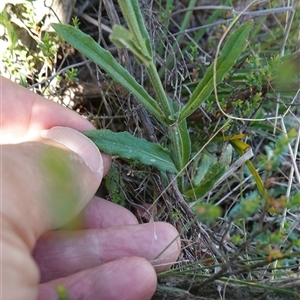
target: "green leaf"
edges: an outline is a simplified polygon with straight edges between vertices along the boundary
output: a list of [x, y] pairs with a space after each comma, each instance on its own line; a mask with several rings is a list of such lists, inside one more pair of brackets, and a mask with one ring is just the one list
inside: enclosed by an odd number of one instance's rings
[[191, 152], [191, 145], [190, 136], [187, 128], [187, 124], [186, 120], [184, 120], [179, 123], [175, 123], [174, 125], [169, 126], [169, 131], [168, 131], [170, 139], [174, 142], [171, 146], [172, 146], [172, 151], [171, 151], [173, 159], [175, 160], [175, 162], [177, 169], [181, 170], [186, 166], [189, 161]]
[[144, 20], [140, 9], [138, 0], [119, 0], [118, 2], [122, 12], [130, 31], [134, 36], [142, 51], [144, 51], [147, 56], [152, 57], [152, 51], [151, 46], [150, 39], [149, 35], [145, 26]]
[[[129, 32], [133, 35], [134, 41], [138, 44], [134, 47], [134, 43], [131, 43], [129, 49], [134, 49], [134, 54], [138, 53], [139, 57], [137, 56], [135, 57], [139, 60], [143, 56], [146, 58], [151, 58], [149, 62], [144, 63], [146, 67], [146, 70], [155, 91], [157, 100], [161, 107], [164, 114], [165, 119], [168, 124], [173, 123], [173, 113], [170, 106], [167, 98], [166, 93], [163, 87], [153, 59], [153, 55], [150, 38], [144, 22], [144, 20], [140, 9], [138, 0], [119, 0], [118, 2], [124, 17], [129, 28]], [[123, 32], [129, 39], [129, 35], [123, 31]], [[116, 42], [120, 44], [120, 40]], [[172, 121], [169, 121], [171, 117]], [[119, 36], [121, 36], [121, 31]]]
[[180, 141], [180, 145], [182, 156], [182, 163], [181, 161], [182, 167], [185, 167], [188, 163], [190, 159], [191, 151], [191, 145], [190, 134], [188, 130], [187, 125], [186, 119], [185, 119], [178, 124], [179, 134]]
[[132, 76], [128, 71], [119, 64], [111, 54], [111, 53], [103, 48], [98, 44], [89, 36], [85, 34], [80, 30], [69, 25], [59, 24], [52, 24], [52, 26], [58, 34], [64, 38], [67, 42], [87, 57], [98, 65], [110, 75], [113, 79], [119, 83], [135, 96], [154, 117], [163, 124], [166, 124], [164, 120], [163, 113], [161, 109], [157, 103], [146, 91]]
[[190, 185], [184, 193], [184, 195], [189, 197], [193, 199], [197, 198], [198, 199], [204, 197], [207, 193], [211, 191], [215, 184], [218, 180], [224, 173], [227, 167], [227, 165], [221, 162], [217, 162], [208, 169], [203, 178], [197, 186]]
[[170, 152], [157, 143], [153, 143], [149, 142], [144, 139], [138, 138], [133, 136], [127, 132], [123, 132], [115, 133], [109, 130], [93, 130], [84, 132], [87, 137], [91, 139], [102, 152], [112, 155], [117, 155], [123, 158], [132, 160], [136, 160], [143, 164], [150, 165], [155, 167], [162, 171], [173, 173], [178, 173], [178, 172], [171, 158]]
[[300, 192], [296, 192], [296, 194], [292, 197], [291, 198], [289, 202], [288, 203], [288, 207], [299, 206], [300, 206]]
[[214, 88], [214, 63], [217, 63], [216, 72], [216, 84], [221, 83], [225, 75], [229, 72], [244, 49], [247, 43], [247, 39], [253, 25], [253, 21], [251, 20], [241, 26], [234, 32], [230, 35], [228, 39], [225, 43], [219, 57], [215, 61], [207, 70], [204, 75], [202, 79], [195, 89], [186, 105], [182, 109], [180, 114], [179, 121], [180, 121], [186, 118], [190, 115], [209, 97], [212, 92]]
[[[263, 181], [256, 169], [250, 160], [246, 160], [245, 164], [251, 173], [256, 183], [257, 187], [258, 190], [265, 201], [266, 205], [270, 203], [270, 197]], [[240, 156], [242, 156], [247, 149], [251, 147], [250, 146], [242, 141], [238, 139], [234, 139], [229, 141], [233, 147]]]
[[0, 24], [4, 26], [6, 28], [8, 36], [10, 43], [10, 47], [9, 45], [10, 50], [13, 50], [19, 39], [17, 34], [12, 24], [6, 11], [4, 9], [0, 14]]
[[125, 28], [119, 25], [114, 25], [113, 27], [113, 31], [110, 35], [109, 38], [113, 44], [119, 48], [125, 48], [129, 50], [134, 54], [136, 58], [139, 63], [145, 65], [146, 67], [149, 66], [149, 65], [152, 60], [152, 58], [143, 51], [134, 38], [133, 34], [130, 32]]
[[194, 186], [195, 186], [199, 185], [201, 181], [204, 177], [209, 168], [217, 162], [217, 160], [216, 156], [212, 154], [207, 151], [203, 151], [205, 152], [201, 153], [201, 157], [200, 162], [195, 165], [196, 173], [196, 174], [192, 180]]

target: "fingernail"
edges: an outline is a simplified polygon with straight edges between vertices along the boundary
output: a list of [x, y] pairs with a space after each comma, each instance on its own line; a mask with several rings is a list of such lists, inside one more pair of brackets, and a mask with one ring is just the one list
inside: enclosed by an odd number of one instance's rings
[[92, 172], [96, 172], [102, 174], [103, 174], [103, 162], [102, 157], [99, 150], [94, 143], [80, 132], [71, 128], [65, 127], [56, 126], [48, 130], [43, 130], [40, 135], [44, 138], [50, 139], [63, 145], [71, 150], [81, 157], [82, 159]]

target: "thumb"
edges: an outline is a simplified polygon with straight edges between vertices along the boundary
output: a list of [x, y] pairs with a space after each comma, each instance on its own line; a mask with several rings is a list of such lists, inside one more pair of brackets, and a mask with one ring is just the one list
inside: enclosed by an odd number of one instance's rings
[[72, 218], [82, 210], [95, 194], [103, 177], [104, 170], [103, 159], [96, 145], [85, 136], [73, 129], [61, 127], [55, 127], [42, 132], [42, 137], [47, 139], [44, 142], [55, 147], [48, 147], [41, 160], [45, 178], [48, 185], [46, 188], [50, 191], [44, 199], [49, 206], [49, 211], [52, 217], [51, 224], [54, 228], [61, 226], [68, 222]]
[[109, 160], [107, 156], [102, 157], [98, 150], [92, 142], [80, 133], [70, 128], [55, 127], [44, 133], [42, 140], [22, 143], [1, 145], [0, 150], [0, 182], [1, 194], [0, 217], [1, 228], [0, 232], [1, 246], [1, 254], [0, 263], [7, 276], [3, 276], [1, 296], [5, 299], [34, 299], [37, 295], [37, 285], [39, 280], [38, 269], [30, 254], [38, 237], [44, 232], [62, 225], [79, 212], [92, 197], [100, 183], [106, 168], [108, 168]]
[[107, 163], [107, 156], [105, 164], [97, 147], [85, 136], [73, 129], [60, 127], [55, 127], [42, 133], [42, 140], [12, 145], [2, 145], [2, 175], [3, 189], [2, 193], [4, 201], [2, 209], [2, 214], [7, 221], [13, 224], [18, 231], [28, 238], [27, 245], [32, 248], [37, 238], [44, 232], [61, 226], [69, 221], [85, 206], [95, 193], [102, 179]]

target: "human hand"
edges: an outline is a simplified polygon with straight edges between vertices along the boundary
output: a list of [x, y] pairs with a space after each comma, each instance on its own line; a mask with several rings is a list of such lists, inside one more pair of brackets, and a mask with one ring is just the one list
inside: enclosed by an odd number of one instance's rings
[[[1, 299], [46, 299], [57, 299], [56, 287], [59, 283], [67, 289], [70, 299], [150, 299], [156, 288], [156, 271], [167, 269], [178, 257], [181, 243], [178, 239], [154, 262], [155, 270], [150, 263], [178, 234], [174, 227], [166, 223], [160, 222], [139, 225], [135, 217], [128, 211], [122, 207], [93, 196], [110, 165], [110, 157], [100, 153], [93, 143], [77, 131], [94, 129], [91, 124], [75, 113], [35, 94], [1, 77], [0, 86], [1, 114], [0, 118], [1, 166], [0, 186], [1, 190], [1, 273]], [[84, 208], [77, 218], [81, 223], [81, 230], [63, 231], [51, 231], [65, 224], [79, 213]]]

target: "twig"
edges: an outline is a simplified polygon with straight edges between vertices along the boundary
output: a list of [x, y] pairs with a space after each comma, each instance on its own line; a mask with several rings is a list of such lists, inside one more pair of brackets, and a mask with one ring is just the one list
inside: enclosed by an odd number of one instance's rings
[[71, 65], [67, 66], [68, 67], [63, 68], [55, 73], [55, 74], [50, 76], [43, 80], [39, 82], [29, 86], [28, 89], [32, 89], [44, 84], [49, 81], [50, 81], [56, 77], [57, 76], [61, 74], [70, 69], [79, 67], [90, 63], [91, 62], [87, 60], [85, 61]]

